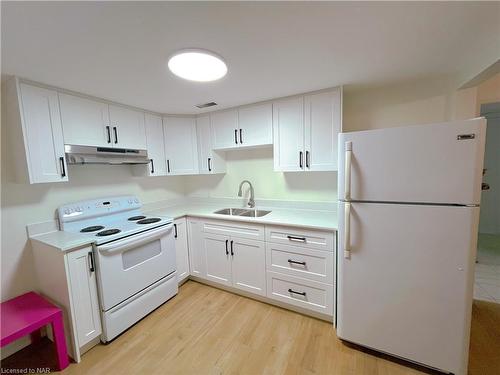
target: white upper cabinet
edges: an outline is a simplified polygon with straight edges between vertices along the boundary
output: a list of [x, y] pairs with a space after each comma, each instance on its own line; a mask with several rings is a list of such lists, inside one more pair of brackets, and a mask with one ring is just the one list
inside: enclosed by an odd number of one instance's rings
[[337, 160], [337, 138], [341, 128], [341, 88], [277, 101], [273, 104], [274, 166], [275, 171], [334, 171], [338, 169]]
[[[15, 96], [8, 98], [15, 107], [9, 107], [12, 115], [18, 115], [8, 119], [9, 123], [13, 121], [12, 125], [17, 127], [12, 129], [14, 134], [24, 141], [24, 154], [21, 159], [26, 161], [26, 165], [15, 167], [23, 169], [23, 180], [27, 180], [31, 183], [43, 183], [68, 181], [64, 147], [63, 133], [62, 129], [58, 96], [56, 91], [26, 84], [13, 80], [10, 94]], [[18, 155], [23, 151], [14, 151], [15, 159]], [[22, 128], [22, 135], [18, 132]], [[16, 104], [20, 107], [15, 108]], [[25, 172], [27, 167], [27, 176]]]
[[327, 171], [338, 170], [337, 160], [338, 136], [341, 130], [341, 89], [310, 95], [306, 95], [304, 99], [305, 103], [305, 166], [307, 170], [316, 171]]
[[145, 115], [144, 112], [135, 110], [120, 106], [114, 105], [109, 105], [109, 115], [112, 134], [112, 143], [114, 147], [133, 149], [146, 149]]
[[[145, 122], [148, 156], [150, 160], [150, 164], [146, 166], [147, 174], [150, 176], [165, 176], [167, 171], [166, 166], [166, 160], [164, 143], [163, 126], [161, 117], [150, 114], [145, 114]], [[143, 168], [145, 166], [137, 166]]]
[[198, 173], [198, 149], [196, 135], [196, 121], [194, 117], [172, 117], [163, 117], [164, 136], [165, 150], [168, 175], [186, 175]]
[[211, 121], [213, 149], [228, 149], [238, 147], [239, 142], [238, 139], [238, 131], [239, 127], [238, 122], [238, 111], [234, 109], [212, 113], [210, 116]]
[[198, 145], [199, 171], [200, 174], [205, 174], [226, 173], [226, 164], [224, 158], [216, 151], [212, 150], [212, 137], [210, 125], [210, 115], [203, 115], [196, 118], [197, 143]]
[[116, 105], [109, 105], [103, 102], [63, 93], [59, 93], [59, 98], [61, 109], [62, 126], [64, 131], [64, 140], [65, 144], [101, 147], [110, 147], [134, 149], [147, 149], [144, 112]]
[[97, 101], [63, 93], [59, 93], [59, 98], [61, 113], [61, 117], [65, 144], [76, 145], [104, 147], [110, 147], [112, 142], [109, 115], [108, 104]]
[[270, 103], [247, 106], [239, 108], [239, 120], [238, 139], [240, 147], [251, 147], [272, 145], [273, 141], [272, 126], [272, 104]]
[[250, 148], [271, 145], [273, 140], [272, 129], [272, 103], [264, 103], [214, 113], [210, 114], [211, 120], [213, 148], [218, 149]]
[[275, 171], [298, 171], [303, 170], [304, 164], [304, 105], [303, 97], [295, 97], [275, 102], [273, 106], [273, 122], [274, 144], [274, 167]]

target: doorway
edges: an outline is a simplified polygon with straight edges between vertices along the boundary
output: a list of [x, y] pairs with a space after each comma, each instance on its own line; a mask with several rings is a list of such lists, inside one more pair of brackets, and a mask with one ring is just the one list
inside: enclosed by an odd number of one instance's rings
[[487, 119], [487, 129], [481, 203], [476, 271], [476, 279], [474, 293], [474, 298], [500, 303], [500, 102], [481, 105], [481, 115]]

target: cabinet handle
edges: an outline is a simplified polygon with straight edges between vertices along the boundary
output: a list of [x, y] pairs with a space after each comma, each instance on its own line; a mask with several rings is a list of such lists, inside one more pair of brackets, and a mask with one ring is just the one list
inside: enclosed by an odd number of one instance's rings
[[154, 168], [154, 160], [152, 159], [150, 159], [151, 167], [151, 173], [153, 174], [155, 173]]
[[168, 158], [167, 161], [167, 172], [170, 173], [170, 163]]
[[242, 137], [242, 130], [240, 127], [239, 132], [240, 144], [244, 143], [243, 142]]
[[64, 161], [64, 157], [60, 157], [59, 159], [61, 164], [61, 177], [66, 177], [65, 165]]
[[302, 170], [303, 168], [303, 153], [301, 150], [299, 153], [299, 166]]
[[90, 265], [89, 271], [92, 273], [95, 271], [94, 260], [93, 256], [93, 252], [91, 251], [89, 252], [88, 253]]
[[110, 126], [106, 126], [107, 136], [107, 142], [108, 144], [111, 143], [111, 137]]
[[211, 164], [211, 159], [209, 156], [208, 161], [208, 170], [211, 171], [212, 171]]
[[296, 264], [304, 266], [306, 265], [306, 262], [304, 261], [300, 262], [302, 261], [295, 261], [291, 259], [288, 259], [288, 263], [292, 264]]
[[226, 240], [225, 243], [225, 247], [226, 255], [229, 255], [228, 246], [228, 244], [229, 240]]
[[117, 127], [115, 126], [114, 125], [113, 130], [115, 139], [114, 143], [117, 144], [118, 142], [117, 131]]
[[309, 154], [310, 155], [309, 151], [306, 151], [306, 167], [309, 168], [310, 168], [310, 158]]
[[306, 238], [304, 237], [300, 237], [289, 235], [287, 237], [290, 241], [301, 242], [306, 242]]
[[296, 294], [304, 296], [306, 296], [306, 292], [299, 292], [292, 290], [294, 289], [289, 288], [288, 291], [290, 293]]
[[174, 238], [177, 238], [178, 236], [177, 228], [177, 224], [174, 223]]
[[238, 144], [238, 136], [237, 131], [238, 133], [237, 129], [234, 130], [235, 136], [235, 144]]
[[231, 240], [231, 256], [234, 256], [233, 245], [233, 240]]

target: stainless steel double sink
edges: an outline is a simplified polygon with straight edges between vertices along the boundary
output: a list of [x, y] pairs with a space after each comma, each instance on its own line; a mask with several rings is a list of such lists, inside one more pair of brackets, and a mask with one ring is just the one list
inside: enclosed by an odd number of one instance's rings
[[250, 217], [261, 217], [266, 215], [270, 213], [272, 211], [266, 210], [251, 209], [241, 208], [225, 208], [214, 212], [214, 214], [218, 214], [231, 216]]

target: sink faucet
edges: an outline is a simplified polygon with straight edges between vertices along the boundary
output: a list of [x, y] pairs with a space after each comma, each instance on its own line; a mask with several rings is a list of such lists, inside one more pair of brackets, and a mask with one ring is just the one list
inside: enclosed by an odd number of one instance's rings
[[252, 185], [250, 181], [246, 180], [243, 180], [240, 184], [239, 186], [238, 197], [242, 197], [242, 187], [244, 183], [248, 183], [250, 188], [250, 197], [247, 204], [248, 204], [249, 207], [254, 208], [255, 206], [254, 194], [254, 190]]

